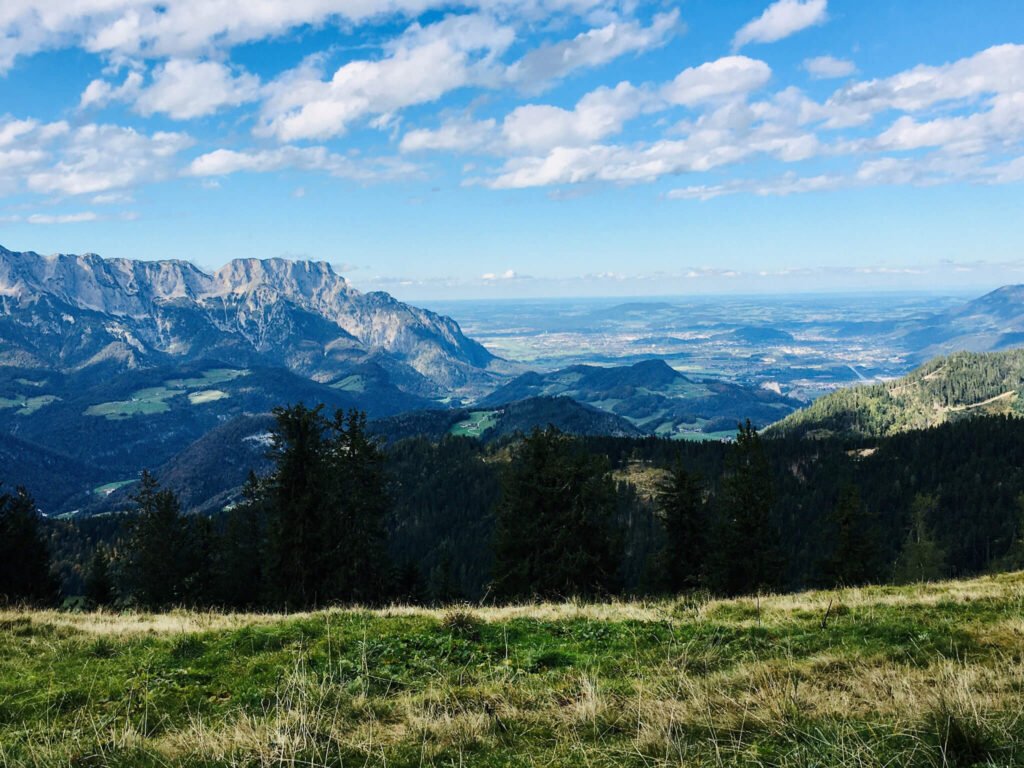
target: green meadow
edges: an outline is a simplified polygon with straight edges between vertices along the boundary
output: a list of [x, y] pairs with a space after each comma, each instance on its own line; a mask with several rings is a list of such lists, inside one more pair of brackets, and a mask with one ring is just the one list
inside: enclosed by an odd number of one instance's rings
[[1015, 574], [928, 585], [840, 590], [717, 601], [699, 595], [651, 602], [569, 603], [495, 607], [332, 609], [293, 616], [180, 611], [160, 614], [10, 610], [0, 612], [0, 766], [31, 766], [999, 766], [1024, 764], [1024, 575]]

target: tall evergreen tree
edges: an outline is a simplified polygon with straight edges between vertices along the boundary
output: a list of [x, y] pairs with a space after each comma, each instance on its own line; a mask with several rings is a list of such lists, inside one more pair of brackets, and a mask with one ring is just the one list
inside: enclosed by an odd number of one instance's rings
[[829, 517], [830, 527], [830, 536], [834, 537], [834, 545], [831, 553], [822, 564], [823, 575], [827, 583], [834, 586], [859, 586], [879, 578], [878, 564], [879, 548], [877, 525], [874, 516], [869, 513], [862, 502], [859, 489], [854, 485], [848, 483], [841, 488], [837, 502]]
[[96, 546], [94, 550], [85, 574], [84, 583], [85, 596], [93, 606], [103, 606], [110, 605], [114, 598], [114, 590], [110, 564], [110, 554], [106, 546], [101, 544]]
[[261, 480], [251, 471], [242, 490], [242, 499], [227, 512], [222, 537], [219, 577], [221, 584], [218, 597], [221, 602], [234, 608], [251, 609], [264, 602], [267, 588], [267, 541], [266, 537], [267, 519], [267, 505]]
[[196, 603], [204, 585], [203, 570], [204, 553], [192, 535], [188, 522], [181, 513], [179, 501], [172, 491], [160, 488], [156, 480], [148, 471], [143, 471], [139, 487], [133, 497], [136, 507], [133, 517], [128, 527], [128, 537], [121, 551], [119, 592], [136, 604], [149, 608], [163, 608], [175, 605]]
[[271, 596], [276, 603], [295, 608], [314, 606], [330, 598], [324, 592], [327, 579], [323, 554], [324, 544], [324, 509], [328, 491], [325, 437], [327, 425], [320, 406], [312, 409], [299, 404], [273, 410], [276, 420], [271, 454], [275, 461], [275, 470], [267, 480], [267, 498], [271, 511], [269, 529], [269, 559]]
[[947, 575], [945, 552], [936, 540], [928, 518], [934, 516], [938, 508], [939, 500], [938, 496], [933, 494], [916, 494], [911, 509], [911, 525], [901, 553], [895, 565], [894, 580], [898, 583], [911, 583], [938, 580]]
[[706, 534], [708, 523], [704, 507], [704, 489], [698, 477], [684, 469], [681, 465], [676, 465], [670, 476], [659, 485], [656, 498], [657, 507], [665, 532], [665, 546], [659, 558], [659, 570], [663, 587], [672, 593], [693, 589], [699, 586], [706, 570], [707, 550]]
[[721, 487], [719, 506], [718, 544], [716, 551], [715, 586], [726, 594], [748, 594], [756, 591], [779, 589], [782, 585], [784, 559], [781, 548], [779, 531], [773, 518], [774, 496], [771, 472], [759, 434], [748, 419], [740, 428], [729, 456]]
[[346, 414], [339, 411], [335, 414], [328, 450], [328, 466], [330, 489], [330, 506], [325, 517], [325, 537], [331, 546], [327, 554], [334, 596], [348, 601], [372, 603], [384, 598], [390, 573], [386, 549], [385, 519], [390, 507], [384, 471], [384, 456], [375, 440], [367, 433], [366, 414], [353, 409]]
[[501, 499], [497, 508], [495, 558], [495, 594], [505, 598], [541, 597], [548, 598], [599, 594], [611, 589], [619, 559], [619, 542], [611, 522], [615, 511], [616, 494], [607, 459], [586, 453], [578, 444], [552, 427], [545, 430], [535, 429], [520, 445], [506, 471]]
[[39, 514], [33, 499], [24, 488], [19, 487], [14, 493], [0, 493], [0, 602], [50, 603], [57, 597], [57, 584], [51, 572], [49, 551], [41, 529]]

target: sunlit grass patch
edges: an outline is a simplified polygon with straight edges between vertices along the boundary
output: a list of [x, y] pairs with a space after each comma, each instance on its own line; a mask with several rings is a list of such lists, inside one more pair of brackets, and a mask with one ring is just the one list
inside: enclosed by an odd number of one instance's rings
[[1023, 578], [1020, 574], [930, 585], [842, 590], [724, 600], [698, 595], [669, 600], [427, 608], [396, 606], [374, 610], [336, 608], [301, 614], [230, 614], [181, 610], [161, 614], [0, 610], [0, 765], [249, 766], [320, 765], [861, 766], [1024, 766]]

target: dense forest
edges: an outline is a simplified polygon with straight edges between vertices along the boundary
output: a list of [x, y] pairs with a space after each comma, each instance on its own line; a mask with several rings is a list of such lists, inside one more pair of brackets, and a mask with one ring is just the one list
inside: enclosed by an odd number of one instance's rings
[[963, 417], [973, 417], [980, 414], [1022, 414], [1021, 392], [1024, 387], [1024, 350], [1018, 349], [1004, 352], [988, 353], [961, 352], [932, 360], [902, 378], [884, 383], [845, 388], [820, 398], [805, 408], [795, 412], [770, 428], [769, 433], [814, 437], [845, 435], [881, 437], [915, 429], [924, 429]]
[[896, 581], [907, 582], [1024, 566], [1024, 433], [1018, 420], [996, 415], [878, 439], [763, 437], [748, 424], [740, 426], [734, 442], [687, 443], [656, 438], [570, 437], [551, 427], [485, 444], [471, 438], [408, 439], [384, 446], [367, 430], [365, 415], [294, 406], [276, 410], [269, 473], [250, 476], [241, 502], [213, 515], [184, 515], [176, 495], [144, 472], [129, 513], [57, 520], [38, 516], [28, 488], [0, 492], [0, 597], [9, 601], [152, 607], [184, 605], [261, 609], [296, 609], [336, 603], [495, 601], [672, 593], [698, 589], [724, 594]]

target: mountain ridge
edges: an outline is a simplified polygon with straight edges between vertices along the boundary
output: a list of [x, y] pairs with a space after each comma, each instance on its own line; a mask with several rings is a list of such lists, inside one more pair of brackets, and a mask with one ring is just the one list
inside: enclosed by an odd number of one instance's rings
[[[86, 367], [108, 359], [120, 360], [127, 367], [143, 366], [148, 358], [206, 355], [223, 357], [228, 349], [243, 362], [247, 354], [264, 355], [318, 381], [328, 380], [346, 366], [382, 350], [441, 388], [456, 388], [473, 382], [497, 358], [466, 335], [452, 318], [398, 301], [384, 292], [358, 292], [326, 262], [247, 258], [234, 260], [210, 274], [186, 260], [145, 261], [129, 259], [106, 259], [95, 254], [39, 254], [35, 252], [15, 252], [0, 246], [0, 319], [7, 319], [0, 347], [0, 362], [30, 363], [62, 369]], [[54, 341], [50, 346], [28, 339], [12, 351], [10, 341], [18, 324]], [[300, 349], [287, 349], [287, 341], [300, 342]], [[82, 355], [67, 347], [84, 347]]]
[[771, 426], [766, 434], [818, 437], [836, 434], [869, 438], [884, 437], [914, 429], [927, 429], [952, 420], [988, 414], [1024, 415], [1024, 348], [998, 352], [961, 352], [934, 358], [905, 376], [888, 382], [846, 388], [827, 395]]

